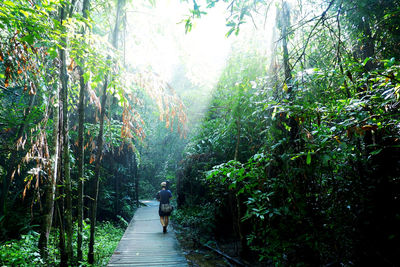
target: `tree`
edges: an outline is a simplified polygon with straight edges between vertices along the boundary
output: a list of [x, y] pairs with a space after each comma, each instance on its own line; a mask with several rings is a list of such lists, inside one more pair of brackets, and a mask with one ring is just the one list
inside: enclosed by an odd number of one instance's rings
[[[69, 142], [68, 97], [68, 80], [66, 56], [67, 39], [65, 29], [62, 33], [61, 42], [61, 47], [59, 52], [60, 58], [60, 79], [61, 83], [60, 94], [60, 99], [59, 103], [61, 108], [59, 124], [60, 122], [62, 141], [60, 142], [62, 145], [62, 163], [61, 167], [62, 171], [61, 181], [64, 187], [62, 192], [65, 192], [66, 202], [65, 215], [66, 219], [66, 223], [65, 223], [67, 240], [66, 247], [66, 252], [67, 262], [64, 264], [71, 263], [73, 259], [72, 240], [72, 192], [71, 187], [70, 164]], [[67, 18], [68, 14], [67, 8], [71, 8], [73, 11], [74, 6], [71, 7], [63, 5], [60, 10], [60, 24], [63, 24]], [[60, 202], [60, 206], [64, 205]], [[63, 211], [63, 207], [59, 208]]]
[[[78, 176], [78, 214], [77, 218], [78, 222], [77, 249], [77, 262], [82, 260], [82, 247], [83, 215], [83, 211], [84, 179], [84, 130], [85, 112], [84, 108], [87, 83], [84, 78], [85, 68], [85, 62], [83, 58], [80, 63], [79, 72], [80, 78], [79, 76], [80, 88], [79, 94], [78, 113], [79, 122], [78, 137], [78, 154], [77, 158]], [[88, 19], [88, 17], [90, 6], [90, 0], [84, 0], [82, 10], [82, 14], [84, 19]], [[82, 29], [82, 35], [85, 35], [85, 26]]]
[[[107, 91], [109, 84], [108, 79], [110, 79], [110, 75], [106, 73], [105, 79], [103, 83], [103, 88], [102, 92], [101, 105], [100, 121], [99, 123], [100, 127], [99, 132], [97, 139], [97, 144], [96, 165], [94, 173], [93, 186], [93, 199], [91, 207], [91, 214], [90, 218], [91, 226], [89, 247], [88, 262], [92, 264], [94, 261], [94, 243], [95, 233], [96, 217], [99, 185], [100, 165], [101, 160], [102, 156], [103, 144], [103, 140], [104, 122], [106, 105], [107, 97]], [[118, 50], [118, 38], [122, 17], [123, 8], [125, 4], [125, 0], [118, 0], [116, 14], [115, 24], [111, 42], [114, 48]]]
[[[389, 46], [381, 47], [381, 36], [394, 34], [390, 26], [394, 10], [398, 8], [396, 0], [376, 13], [372, 11], [377, 2], [350, 3], [331, 1], [318, 8], [312, 2], [311, 9], [304, 0], [299, 7], [293, 4], [290, 9], [298, 18], [288, 15], [288, 6], [283, 2], [281, 14], [286, 14], [280, 22], [282, 49], [277, 51], [283, 59], [275, 65], [276, 73], [275, 78], [259, 76], [260, 83], [254, 86], [259, 90], [250, 113], [250, 119], [242, 120], [243, 126], [254, 120], [259, 121], [260, 148], [239, 162], [222, 156], [215, 152], [223, 151], [227, 154], [238, 146], [237, 136], [229, 135], [220, 118], [231, 118], [232, 114], [227, 115], [218, 113], [226, 99], [223, 93], [215, 94], [210, 114], [203, 123], [202, 130], [188, 147], [183, 173], [186, 177], [182, 186], [190, 189], [192, 181], [202, 181], [202, 188], [190, 193], [196, 195], [187, 203], [198, 203], [200, 212], [197, 216], [204, 214], [202, 207], [210, 204], [217, 211], [211, 225], [204, 226], [200, 235], [206, 235], [208, 229], [229, 223], [217, 216], [222, 211], [237, 208], [234, 202], [229, 202], [225, 197], [232, 191], [245, 202], [241, 223], [250, 227], [243, 232], [251, 249], [257, 252], [261, 259], [269, 259], [277, 264], [292, 265], [302, 263], [311, 265], [356, 263], [363, 265], [368, 263], [393, 265], [396, 248], [391, 250], [392, 242], [385, 238], [389, 232], [395, 235], [395, 228], [383, 230], [380, 220], [373, 220], [385, 214], [386, 225], [393, 225], [395, 214], [399, 214], [392, 200], [379, 192], [386, 192], [393, 197], [393, 192], [387, 185], [394, 186], [393, 177], [399, 176], [390, 171], [384, 171], [378, 167], [386, 157], [384, 148], [380, 147], [380, 138], [390, 132], [386, 144], [391, 147], [396, 143], [389, 136], [399, 130], [381, 126], [392, 121], [393, 109], [386, 109], [385, 116], [379, 107], [384, 101], [381, 94], [390, 94], [385, 101], [394, 101], [394, 95], [389, 93], [398, 82], [394, 76], [387, 75], [396, 60], [383, 59], [382, 55], [394, 55], [397, 49], [386, 50]], [[255, 6], [247, 2], [231, 1], [231, 18], [238, 20], [228, 24], [232, 28], [228, 33], [237, 32], [240, 22], [254, 14]], [[315, 13], [301, 17], [302, 11], [315, 9]], [[192, 15], [200, 14], [199, 7], [195, 4]], [[244, 80], [250, 75], [244, 72], [240, 80]], [[212, 203], [204, 202], [203, 198], [214, 199]], [[380, 234], [372, 235], [373, 229], [379, 229]], [[208, 1], [211, 8], [217, 1]], [[368, 242], [369, 238], [375, 239], [374, 244]], [[377, 53], [377, 46], [384, 53]], [[348, 41], [344, 36], [353, 36]], [[236, 140], [235, 144], [225, 140]], [[374, 256], [367, 257], [365, 251]], [[218, 87], [223, 88], [225, 80]]]

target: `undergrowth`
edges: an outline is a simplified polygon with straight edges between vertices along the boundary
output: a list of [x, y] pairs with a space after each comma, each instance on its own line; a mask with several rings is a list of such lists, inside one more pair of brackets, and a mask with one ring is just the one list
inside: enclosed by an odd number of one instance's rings
[[[48, 246], [48, 250], [49, 256], [46, 263], [41, 257], [37, 246], [40, 234], [34, 231], [31, 231], [17, 240], [11, 240], [0, 244], [0, 265], [3, 266], [54, 266], [59, 265], [60, 258], [57, 246], [58, 234], [58, 230], [52, 230]], [[92, 266], [106, 266], [124, 232], [124, 224], [117, 225], [110, 222], [100, 222], [96, 228], [95, 257], [95, 262]], [[77, 263], [77, 266], [84, 266], [86, 261], [88, 250], [90, 227], [85, 222], [84, 226], [83, 239], [83, 248], [84, 262], [81, 263]], [[74, 251], [76, 255], [76, 234], [74, 237]]]

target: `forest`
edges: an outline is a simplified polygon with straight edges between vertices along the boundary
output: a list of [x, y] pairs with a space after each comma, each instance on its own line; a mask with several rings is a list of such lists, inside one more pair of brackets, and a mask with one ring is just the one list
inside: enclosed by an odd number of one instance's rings
[[106, 266], [125, 230], [142, 201], [154, 199], [162, 181], [169, 181], [175, 209], [172, 215], [173, 226], [184, 249], [192, 251], [207, 247], [235, 259], [235, 266], [400, 266], [400, 0], [7, 0], [1, 0], [0, 5], [0, 266]]

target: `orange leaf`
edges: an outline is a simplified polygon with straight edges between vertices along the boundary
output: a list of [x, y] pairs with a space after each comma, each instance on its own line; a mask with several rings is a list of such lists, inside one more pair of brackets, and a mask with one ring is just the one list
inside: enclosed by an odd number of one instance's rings
[[68, 67], [68, 71], [72, 71], [74, 66], [74, 59], [71, 59], [71, 62], [69, 66]]
[[88, 163], [92, 164], [93, 163], [95, 158], [94, 159], [94, 155], [91, 155], [90, 162]]

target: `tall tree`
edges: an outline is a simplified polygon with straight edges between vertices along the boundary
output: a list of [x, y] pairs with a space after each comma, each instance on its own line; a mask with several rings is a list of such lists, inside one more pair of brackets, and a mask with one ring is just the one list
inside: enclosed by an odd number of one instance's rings
[[[97, 139], [97, 145], [96, 162], [93, 180], [93, 184], [92, 189], [93, 190], [92, 201], [90, 217], [90, 225], [91, 223], [90, 232], [89, 248], [88, 257], [88, 262], [92, 264], [94, 261], [94, 254], [95, 232], [96, 220], [97, 208], [99, 185], [100, 167], [103, 149], [103, 142], [104, 122], [106, 110], [107, 94], [107, 89], [109, 85], [110, 73], [106, 73], [103, 83], [101, 102], [101, 108], [99, 122], [99, 131]], [[125, 5], [125, 0], [118, 0], [116, 14], [114, 30], [113, 31], [111, 43], [115, 49], [118, 49], [118, 41], [119, 29], [122, 21], [122, 17], [123, 9]]]
[[135, 198], [136, 206], [139, 207], [139, 180], [138, 169], [138, 165], [136, 155], [137, 154], [133, 153], [132, 154], [131, 164], [133, 165], [132, 175], [134, 179], [135, 191]]
[[54, 97], [54, 101], [55, 107], [53, 110], [53, 139], [54, 153], [52, 162], [53, 164], [52, 172], [48, 172], [48, 178], [45, 184], [45, 197], [41, 223], [40, 236], [38, 245], [42, 258], [47, 259], [48, 253], [47, 248], [51, 229], [53, 220], [54, 209], [56, 188], [58, 177], [59, 175], [58, 170], [60, 149], [59, 144], [60, 135], [59, 126], [59, 110], [58, 105], [59, 87], [56, 82], [54, 86], [56, 92]]
[[62, 109], [60, 115], [61, 115], [60, 122], [62, 121], [61, 135], [62, 137], [62, 164], [63, 188], [65, 195], [65, 205], [66, 203], [65, 212], [66, 252], [69, 263], [72, 263], [73, 258], [72, 239], [73, 224], [72, 219], [72, 192], [71, 187], [70, 164], [69, 139], [68, 105], [68, 83], [69, 77], [67, 71], [66, 46], [67, 48], [67, 30], [65, 25], [68, 15], [71, 15], [75, 1], [73, 1], [71, 7], [70, 12], [68, 12], [68, 5], [64, 3], [60, 9], [60, 22], [63, 26], [63, 33], [60, 40], [61, 42], [61, 46], [59, 50], [60, 62], [60, 79], [61, 83], [60, 94], [60, 106]]
[[[84, 183], [84, 129], [85, 111], [84, 107], [86, 87], [87, 85], [84, 78], [85, 69], [85, 63], [84, 59], [81, 59], [79, 70], [79, 75], [80, 89], [79, 93], [78, 114], [78, 153], [77, 157], [78, 179], [78, 197], [77, 218], [78, 222], [77, 243], [77, 261], [81, 261], [83, 256], [82, 249], [82, 245], [83, 237], [82, 239], [83, 223], [83, 205]], [[83, 4], [82, 13], [85, 20], [86, 18], [87, 20], [90, 6], [90, 0], [84, 0]], [[85, 35], [85, 26], [82, 29], [82, 35]]]
[[[283, 60], [284, 70], [285, 84], [290, 83], [292, 76], [290, 67], [289, 62], [288, 41], [290, 25], [290, 10], [287, 2], [282, 0], [282, 4], [280, 17], [281, 25], [282, 40]], [[292, 90], [290, 85], [288, 91], [289, 95], [290, 94]]]

